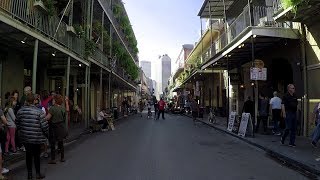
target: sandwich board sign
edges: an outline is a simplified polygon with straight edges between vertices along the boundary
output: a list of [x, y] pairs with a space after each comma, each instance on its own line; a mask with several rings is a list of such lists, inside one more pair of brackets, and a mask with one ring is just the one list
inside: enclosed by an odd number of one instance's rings
[[241, 121], [238, 133], [239, 136], [245, 137], [247, 130], [248, 126], [251, 134], [252, 133], [253, 133], [252, 121], [250, 113], [243, 113], [241, 119]]
[[228, 128], [226, 129], [231, 132], [232, 132], [234, 125], [236, 114], [236, 112], [231, 112], [229, 116]]

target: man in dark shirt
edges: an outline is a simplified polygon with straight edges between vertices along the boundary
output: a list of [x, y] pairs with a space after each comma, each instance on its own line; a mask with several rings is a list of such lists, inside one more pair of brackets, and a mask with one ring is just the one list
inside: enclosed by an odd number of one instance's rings
[[290, 139], [289, 146], [293, 147], [297, 146], [295, 144], [295, 140], [297, 125], [297, 120], [296, 116], [297, 108], [298, 103], [297, 98], [294, 93], [295, 93], [295, 87], [293, 84], [289, 84], [287, 87], [288, 92], [287, 93], [283, 98], [282, 103], [282, 115], [285, 120], [286, 126], [285, 132], [284, 133], [281, 139], [281, 143], [284, 144], [285, 140], [289, 133], [290, 131]]
[[249, 95], [246, 102], [245, 100], [245, 104], [244, 102], [242, 113], [250, 113], [252, 120], [254, 116], [254, 105], [255, 105], [253, 101], [252, 101], [250, 96]]

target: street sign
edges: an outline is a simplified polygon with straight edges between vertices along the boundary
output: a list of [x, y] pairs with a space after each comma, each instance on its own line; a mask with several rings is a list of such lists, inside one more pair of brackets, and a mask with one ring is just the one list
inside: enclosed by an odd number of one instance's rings
[[234, 125], [235, 118], [236, 116], [236, 112], [231, 112], [229, 116], [228, 128], [226, 129], [231, 132], [232, 132]]
[[251, 117], [250, 113], [243, 113], [241, 119], [241, 121], [238, 133], [239, 136], [245, 137], [248, 125], [248, 123], [251, 123]]
[[250, 79], [253, 80], [259, 80], [266, 81], [267, 79], [267, 68], [259, 68], [251, 67], [250, 70]]

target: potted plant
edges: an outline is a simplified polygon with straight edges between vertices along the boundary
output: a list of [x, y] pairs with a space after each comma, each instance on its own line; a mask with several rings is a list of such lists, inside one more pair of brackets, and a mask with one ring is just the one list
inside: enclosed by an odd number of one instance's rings
[[55, 9], [53, 0], [35, 0], [34, 3], [34, 7], [43, 12], [51, 16], [53, 16], [55, 12]]

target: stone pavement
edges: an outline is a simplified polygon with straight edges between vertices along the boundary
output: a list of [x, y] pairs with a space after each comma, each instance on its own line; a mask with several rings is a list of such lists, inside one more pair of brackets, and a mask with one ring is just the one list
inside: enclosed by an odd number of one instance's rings
[[198, 120], [216, 129], [238, 138], [248, 143], [264, 150], [270, 155], [278, 159], [283, 163], [305, 172], [314, 174], [318, 176], [320, 175], [320, 148], [313, 148], [310, 143], [310, 138], [298, 136], [297, 135], [296, 142], [297, 147], [292, 148], [288, 146], [289, 136], [286, 140], [285, 145], [281, 145], [280, 140], [280, 136], [270, 135], [255, 134], [255, 137], [241, 137], [236, 134], [232, 132], [227, 131], [227, 117], [216, 117], [216, 123], [214, 124], [210, 123], [206, 115], [205, 114], [204, 118]]

